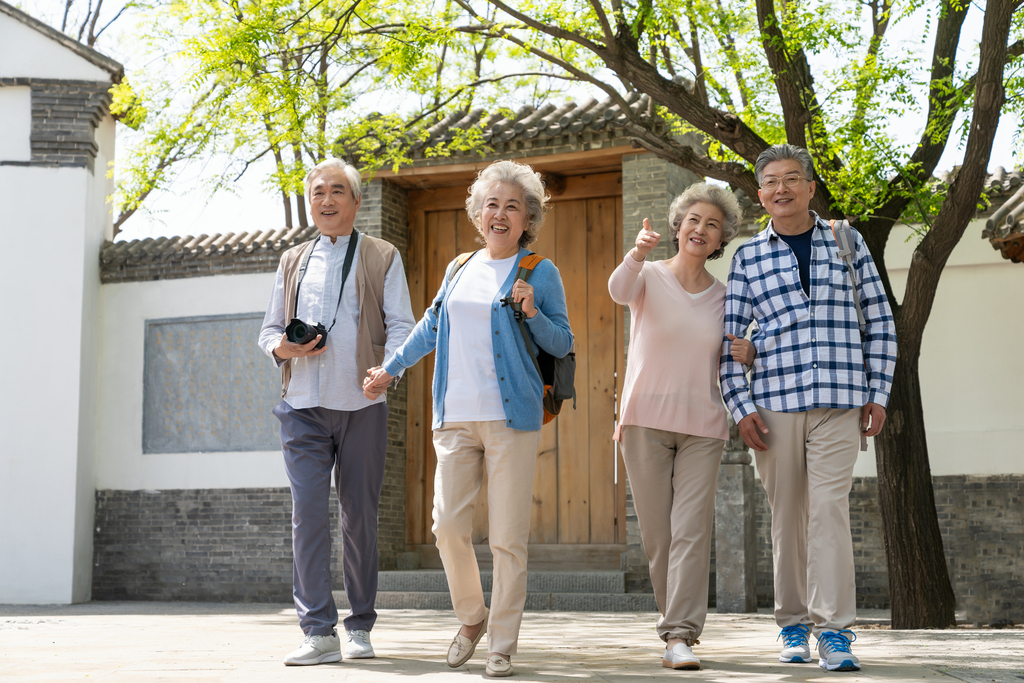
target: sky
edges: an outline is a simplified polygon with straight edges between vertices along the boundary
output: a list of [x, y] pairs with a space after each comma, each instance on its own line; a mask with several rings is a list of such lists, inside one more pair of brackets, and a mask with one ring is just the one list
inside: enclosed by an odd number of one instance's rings
[[[117, 239], [121, 240], [170, 235], [194, 235], [273, 229], [284, 226], [284, 213], [279, 192], [267, 189], [261, 181], [272, 171], [272, 160], [268, 158], [253, 165], [241, 179], [234, 183], [231, 193], [221, 193], [211, 198], [202, 188], [205, 170], [214, 164], [195, 164], [174, 180], [168, 190], [152, 194], [147, 200], [147, 211], [140, 211], [126, 221]], [[1022, 125], [1020, 120], [1004, 114], [998, 129], [988, 170], [1002, 166], [1008, 169], [1024, 161], [1013, 157], [1014, 135]], [[887, 39], [910, 50], [930, 49], [932, 41], [924, 41], [918, 32], [923, 20], [915, 15], [891, 27]], [[125, 43], [114, 34], [102, 36], [97, 48], [123, 63], [130, 77], [134, 65], [146, 57], [125, 51]], [[981, 35], [982, 13], [975, 4], [971, 9], [962, 31], [961, 60], [975, 47]], [[60, 0], [41, 0], [25, 10], [31, 14], [59, 28], [64, 2]], [[915, 141], [920, 137], [924, 121], [908, 116], [893, 120], [891, 129], [898, 140]], [[936, 168], [940, 172], [949, 170], [962, 161], [963, 148], [952, 140]], [[119, 158], [126, 150], [129, 131], [120, 126], [116, 152]], [[583, 100], [591, 94], [582, 87], [568, 93], [569, 98]], [[389, 110], [388, 102], [380, 102], [368, 110]]]

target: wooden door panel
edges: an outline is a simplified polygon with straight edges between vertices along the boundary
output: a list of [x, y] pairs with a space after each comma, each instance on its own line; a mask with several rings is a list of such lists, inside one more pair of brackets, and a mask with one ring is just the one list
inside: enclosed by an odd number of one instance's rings
[[588, 366], [586, 374], [587, 384], [580, 388], [588, 392], [589, 426], [589, 475], [590, 543], [615, 543], [616, 505], [615, 477], [616, 451], [612, 437], [615, 407], [615, 316], [616, 305], [607, 293], [607, 281], [616, 265], [615, 230], [615, 198], [587, 199], [586, 222], [587, 248], [587, 328]]
[[[612, 303], [607, 293], [607, 278], [618, 262], [621, 242], [621, 198], [557, 201], [552, 207], [536, 241], [530, 249], [550, 259], [559, 269], [565, 289], [569, 318], [576, 340], [577, 368], [577, 410], [564, 404], [562, 415], [544, 428], [537, 460], [531, 514], [530, 545], [616, 544], [624, 542], [625, 475], [612, 438], [616, 394], [621, 391], [623, 372], [622, 308]], [[409, 371], [409, 453], [407, 461], [407, 539], [411, 545], [433, 544], [432, 521], [433, 478], [436, 464], [431, 432], [434, 353]], [[457, 254], [478, 249], [478, 233], [463, 210], [426, 211], [420, 208], [410, 212], [410, 241], [409, 278], [415, 314], [430, 305], [443, 279], [447, 265]], [[487, 543], [487, 487], [486, 474], [474, 514], [472, 535], [475, 545]]]
[[590, 532], [589, 493], [589, 398], [586, 388], [589, 351], [587, 343], [587, 278], [586, 201], [557, 203], [549, 214], [556, 230], [555, 257], [565, 289], [569, 321], [576, 337], [577, 385], [577, 410], [564, 410], [558, 419], [559, 542], [565, 544], [589, 543]]

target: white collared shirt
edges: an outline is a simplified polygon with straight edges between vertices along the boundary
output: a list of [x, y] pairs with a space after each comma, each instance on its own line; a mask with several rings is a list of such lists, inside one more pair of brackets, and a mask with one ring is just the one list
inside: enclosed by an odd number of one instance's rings
[[[322, 407], [334, 410], [353, 411], [386, 401], [384, 395], [371, 402], [362, 392], [363, 379], [355, 360], [359, 310], [355, 273], [358, 266], [358, 252], [362, 245], [358, 242], [339, 307], [338, 296], [341, 286], [341, 274], [350, 236], [340, 236], [335, 243], [321, 235], [311, 254], [299, 290], [297, 318], [311, 324], [321, 323], [330, 329], [337, 309], [337, 319], [327, 338], [326, 351], [320, 355], [293, 359], [291, 379], [285, 401], [294, 409]], [[397, 253], [385, 276], [383, 309], [387, 338], [385, 346], [385, 363], [405, 341], [415, 323], [401, 255]], [[284, 310], [284, 273], [279, 265], [273, 291], [259, 338], [259, 346], [271, 358], [294, 312]]]

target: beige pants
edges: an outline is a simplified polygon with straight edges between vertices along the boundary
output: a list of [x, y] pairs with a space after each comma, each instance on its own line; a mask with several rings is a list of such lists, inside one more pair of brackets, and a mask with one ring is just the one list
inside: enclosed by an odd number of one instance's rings
[[702, 632], [707, 615], [712, 526], [718, 474], [725, 442], [720, 439], [701, 437], [636, 426], [624, 426], [622, 432], [622, 449], [658, 608], [662, 616], [657, 625], [658, 634], [664, 640], [679, 638], [692, 645]]
[[772, 511], [772, 540], [774, 564], [775, 616], [779, 627], [808, 624], [816, 637], [823, 631], [837, 631], [852, 626], [856, 616], [856, 587], [848, 499], [860, 442], [860, 409], [817, 409], [795, 413], [774, 412], [758, 407], [758, 411], [770, 432], [762, 438], [768, 447], [767, 452], [755, 452], [758, 471]]
[[480, 491], [485, 466], [488, 478], [488, 537], [493, 559], [493, 576], [488, 633], [489, 652], [516, 655], [518, 638], [527, 592], [527, 555], [536, 457], [541, 438], [541, 431], [526, 432], [513, 430], [499, 420], [486, 422], [447, 422], [434, 432], [433, 440], [437, 457], [432, 530], [446, 574], [455, 613], [463, 624], [473, 625], [483, 620], [486, 610], [479, 570], [471, 538], [475, 505]]

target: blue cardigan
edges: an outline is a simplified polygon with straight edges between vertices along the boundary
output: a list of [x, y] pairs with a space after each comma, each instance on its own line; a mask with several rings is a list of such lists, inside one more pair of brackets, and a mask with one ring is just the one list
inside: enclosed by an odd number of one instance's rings
[[[491, 319], [494, 361], [508, 427], [521, 431], [541, 430], [543, 419], [543, 384], [526, 348], [519, 325], [514, 319], [511, 307], [500, 304], [500, 299], [510, 294], [518, 268], [515, 266], [493, 300]], [[449, 275], [455, 266], [455, 260], [448, 265], [444, 280], [433, 302], [405, 342], [383, 368], [391, 375], [396, 376], [403, 370], [412, 366], [437, 347], [433, 381], [433, 429], [439, 428], [444, 420], [443, 411], [449, 360], [449, 328], [447, 304], [449, 294], [465, 270], [461, 268], [449, 283]], [[533, 344], [556, 357], [563, 357], [572, 349], [573, 337], [568, 320], [564, 289], [557, 269], [550, 260], [544, 259], [535, 268], [528, 281], [534, 287], [534, 305], [539, 312], [525, 323]], [[519, 251], [519, 260], [531, 252], [524, 248]], [[434, 313], [440, 301], [440, 315]]]

